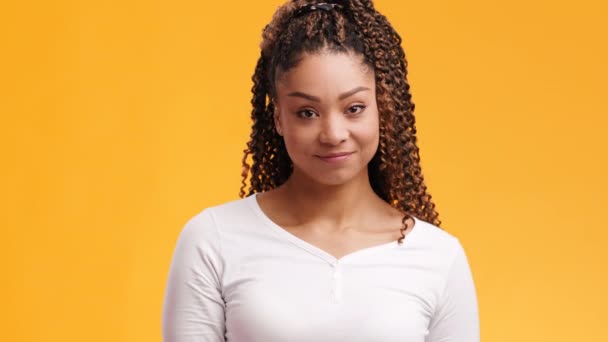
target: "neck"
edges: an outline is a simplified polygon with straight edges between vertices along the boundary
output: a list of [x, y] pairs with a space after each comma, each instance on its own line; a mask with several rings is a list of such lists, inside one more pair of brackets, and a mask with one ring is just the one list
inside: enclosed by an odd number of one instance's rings
[[333, 227], [337, 230], [342, 230], [351, 227], [362, 218], [365, 213], [370, 211], [370, 204], [378, 205], [382, 200], [374, 192], [369, 182], [367, 168], [362, 173], [346, 183], [335, 185], [319, 184], [302, 173], [295, 171], [279, 189], [289, 201], [288, 206], [295, 209], [290, 210], [292, 216], [298, 221], [302, 223], [316, 222]]

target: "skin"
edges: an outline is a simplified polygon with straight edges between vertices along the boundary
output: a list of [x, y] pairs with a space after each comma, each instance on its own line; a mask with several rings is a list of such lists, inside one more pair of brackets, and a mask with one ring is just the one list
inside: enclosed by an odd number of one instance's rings
[[[266, 215], [277, 224], [295, 236], [324, 250], [338, 259], [359, 250], [395, 241], [401, 236], [402, 214], [375, 194], [369, 182], [367, 165], [377, 150], [379, 141], [379, 118], [376, 100], [374, 72], [362, 63], [362, 56], [351, 53], [322, 52], [314, 54], [303, 54], [297, 66], [277, 76], [274, 120], [277, 131], [284, 139], [287, 151], [294, 165], [294, 172], [286, 182], [276, 189], [258, 194], [258, 203]], [[322, 160], [319, 156], [345, 151], [352, 152], [346, 160], [332, 163]], [[411, 218], [407, 223], [406, 237], [413, 227]]]

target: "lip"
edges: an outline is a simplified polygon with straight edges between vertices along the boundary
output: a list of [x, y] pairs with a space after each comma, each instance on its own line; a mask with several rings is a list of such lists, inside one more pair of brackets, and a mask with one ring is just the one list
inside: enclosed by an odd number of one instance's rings
[[332, 163], [339, 162], [343, 161], [348, 159], [350, 155], [354, 153], [355, 152], [337, 152], [339, 153], [334, 153], [323, 155], [317, 155], [317, 157], [324, 161]]

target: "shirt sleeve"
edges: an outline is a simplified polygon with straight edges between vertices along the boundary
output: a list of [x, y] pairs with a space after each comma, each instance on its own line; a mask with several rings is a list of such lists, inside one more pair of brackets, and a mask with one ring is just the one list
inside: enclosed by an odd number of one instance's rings
[[475, 285], [466, 254], [460, 242], [458, 241], [454, 259], [447, 275], [445, 287], [439, 301], [438, 305], [430, 322], [429, 333], [424, 342], [479, 342], [480, 338], [478, 306]]
[[162, 310], [162, 330], [163, 342], [216, 342], [225, 341], [225, 309], [221, 289], [221, 282], [223, 267], [219, 233], [209, 212], [204, 210], [186, 223], [177, 240], [169, 270]]

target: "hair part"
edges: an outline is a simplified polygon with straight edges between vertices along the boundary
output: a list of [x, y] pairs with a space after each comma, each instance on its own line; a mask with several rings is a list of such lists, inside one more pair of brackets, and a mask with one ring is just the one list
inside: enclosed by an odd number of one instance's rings
[[[380, 126], [380, 140], [377, 152], [368, 165], [370, 184], [377, 195], [404, 214], [401, 231], [402, 236], [398, 241], [402, 243], [407, 220], [412, 215], [439, 227], [441, 223], [430, 195], [427, 190], [421, 170], [414, 115], [415, 106], [411, 99], [410, 86], [407, 80], [407, 64], [401, 38], [383, 15], [376, 11], [371, 0], [325, 1], [341, 5], [330, 10], [317, 9], [295, 16], [296, 10], [316, 1], [295, 0], [287, 2], [277, 9], [271, 21], [263, 30], [260, 54], [253, 77], [251, 118], [253, 122], [250, 140], [244, 150], [242, 184], [239, 194], [241, 198], [278, 187], [288, 179], [293, 170], [293, 164], [287, 153], [282, 137], [277, 134], [273, 117], [274, 105], [272, 100], [276, 98], [276, 80], [283, 73], [296, 66], [303, 55], [330, 52], [354, 53], [363, 57], [363, 64], [369, 66], [374, 73]], [[251, 172], [249, 189], [245, 193], [246, 181]], [[252, 156], [252, 165], [247, 164], [248, 156]]]

